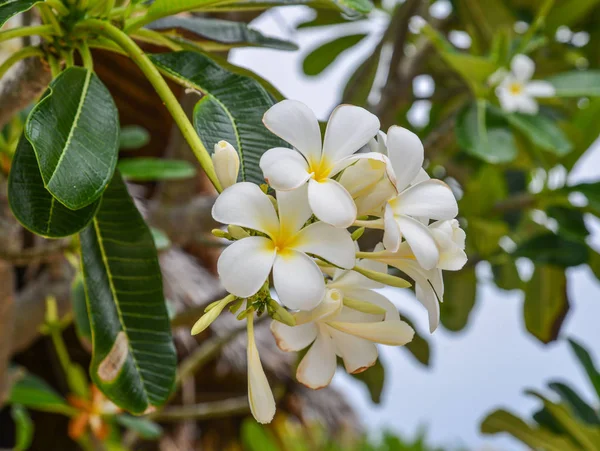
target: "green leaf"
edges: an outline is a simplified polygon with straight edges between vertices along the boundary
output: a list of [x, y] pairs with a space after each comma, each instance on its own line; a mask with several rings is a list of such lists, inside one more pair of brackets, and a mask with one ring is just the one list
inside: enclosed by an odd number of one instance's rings
[[589, 259], [588, 264], [590, 268], [596, 277], [600, 280], [600, 254], [593, 249], [589, 248], [589, 255], [590, 255]]
[[587, 262], [589, 254], [587, 246], [583, 243], [566, 238], [549, 232], [541, 235], [537, 235], [519, 246], [513, 254], [516, 257], [523, 257], [528, 258], [535, 263], [555, 265], [561, 267], [565, 267], [576, 266]]
[[402, 320], [409, 324], [415, 331], [415, 334], [412, 341], [406, 345], [399, 348], [400, 349], [404, 349], [414, 356], [415, 359], [420, 363], [425, 366], [429, 366], [430, 362], [430, 355], [431, 353], [429, 344], [427, 340], [423, 336], [419, 334], [412, 321], [406, 317], [406, 316], [403, 312], [401, 315]]
[[444, 272], [444, 302], [440, 305], [441, 313], [440, 315], [442, 324], [446, 329], [456, 332], [462, 330], [467, 324], [470, 313], [475, 305], [477, 282], [474, 265], [455, 272], [450, 271]]
[[587, 197], [590, 207], [594, 208], [598, 212], [597, 215], [600, 215], [600, 182], [595, 182], [591, 183], [583, 183], [566, 188], [570, 192], [577, 192], [581, 193]]
[[551, 9], [545, 21], [546, 28], [551, 32], [560, 26], [565, 26], [569, 27], [576, 24], [578, 22], [587, 18], [594, 8], [600, 4], [600, 0], [578, 0], [574, 2], [561, 2]]
[[494, 62], [486, 58], [469, 54], [456, 52], [442, 52], [441, 55], [449, 66], [456, 71], [475, 94], [482, 93], [487, 87], [487, 82], [489, 78], [498, 68]]
[[587, 375], [599, 398], [600, 398], [600, 373], [596, 368], [592, 359], [589, 353], [583, 346], [573, 339], [569, 338], [568, 340], [572, 350], [577, 358], [584, 369]]
[[305, 58], [303, 62], [303, 70], [306, 75], [313, 76], [319, 75], [322, 72], [340, 56], [345, 51], [361, 42], [367, 35], [362, 33], [339, 37], [326, 43], [310, 52]]
[[515, 22], [516, 18], [511, 14], [511, 10], [503, 0], [487, 0], [484, 2], [477, 0], [458, 0], [456, 3], [457, 12], [460, 18], [464, 21], [468, 31], [473, 38], [477, 37], [485, 43], [489, 42], [501, 31], [510, 27]]
[[0, 27], [6, 23], [10, 18], [20, 13], [27, 11], [33, 7], [37, 3], [41, 0], [0, 0]]
[[253, 418], [249, 418], [242, 422], [241, 431], [241, 440], [244, 446], [244, 451], [280, 451], [280, 447], [272, 432], [264, 426], [258, 423]]
[[119, 148], [122, 150], [136, 150], [147, 145], [150, 140], [150, 135], [148, 131], [144, 128], [140, 126], [134, 125], [130, 125], [121, 127], [120, 132]]
[[264, 35], [260, 32], [250, 27], [246, 23], [212, 18], [191, 17], [173, 16], [164, 18], [149, 24], [147, 28], [177, 35], [181, 34], [185, 35], [191, 33], [194, 37], [193, 41], [197, 41], [197, 39], [212, 41], [230, 46], [250, 46], [270, 48], [285, 50], [297, 50], [298, 46], [292, 42]]
[[123, 426], [139, 434], [143, 439], [152, 440], [159, 438], [163, 432], [162, 428], [157, 424], [143, 417], [135, 417], [128, 415], [116, 415], [116, 421]]
[[26, 373], [14, 383], [8, 398], [8, 403], [13, 404], [19, 404], [32, 409], [51, 412], [58, 412], [63, 413], [72, 411], [60, 395], [43, 380], [29, 373]]
[[584, 240], [590, 234], [585, 223], [583, 214], [579, 209], [559, 206], [552, 206], [547, 209], [547, 215], [556, 220], [559, 225], [558, 234], [567, 238], [575, 240]]
[[381, 395], [383, 390], [385, 379], [385, 370], [380, 360], [377, 360], [374, 366], [371, 367], [360, 373], [352, 374], [352, 376], [365, 384], [368, 390], [372, 400], [375, 404], [379, 404], [381, 401]]
[[542, 428], [533, 428], [515, 415], [507, 411], [501, 409], [495, 411], [486, 417], [481, 425], [481, 432], [484, 434], [508, 433], [534, 449], [549, 451], [580, 451], [580, 449], [572, 442], [566, 438], [555, 434]]
[[[506, 222], [499, 220], [492, 220], [476, 217], [469, 219], [469, 228], [470, 234], [469, 241], [480, 256], [484, 258], [497, 252], [499, 248], [499, 242], [501, 238], [509, 234], [509, 228]], [[491, 184], [491, 179], [486, 182]], [[492, 199], [486, 198], [488, 202]], [[481, 192], [477, 194], [481, 196]]]
[[486, 108], [482, 105], [473, 104], [461, 112], [458, 117], [456, 127], [456, 134], [458, 145], [471, 155], [489, 163], [496, 164], [506, 163], [514, 160], [517, 154], [517, 148], [512, 134], [507, 128], [500, 125], [487, 124], [489, 114], [486, 113]]
[[41, 236], [52, 238], [65, 237], [77, 233], [90, 223], [97, 211], [100, 204], [99, 200], [79, 210], [74, 211], [66, 207], [56, 200], [44, 186], [34, 151], [30, 143], [23, 136], [19, 142], [14, 156], [9, 177], [9, 201], [12, 212], [20, 223], [27, 229]]
[[34, 424], [27, 410], [21, 405], [16, 404], [11, 406], [11, 416], [15, 424], [16, 430], [16, 436], [14, 450], [17, 451], [26, 451], [31, 445], [33, 439], [34, 429]]
[[92, 341], [91, 328], [88, 314], [86, 297], [84, 284], [82, 276], [78, 275], [74, 280], [71, 291], [71, 300], [73, 312], [73, 316], [76, 332], [80, 340], [87, 344], [91, 344]]
[[575, 71], [558, 74], [547, 79], [555, 88], [555, 96], [560, 97], [575, 97], [600, 96], [600, 70], [584, 70], [580, 71]]
[[124, 179], [136, 181], [173, 180], [187, 179], [196, 176], [196, 170], [194, 166], [187, 161], [181, 160], [167, 160], [159, 158], [135, 158], [123, 160], [119, 162], [118, 167]]
[[150, 406], [160, 406], [167, 400], [174, 382], [177, 359], [172, 341], [171, 330], [163, 293], [161, 273], [151, 232], [130, 197], [120, 176], [117, 172], [104, 194], [101, 207], [93, 223], [80, 234], [82, 264], [92, 331], [93, 352], [90, 373], [93, 381], [115, 404], [133, 413], [142, 413]]
[[240, 155], [240, 180], [261, 184], [265, 182], [259, 164], [260, 158], [266, 150], [276, 147], [288, 147], [288, 145], [265, 128], [262, 122], [263, 114], [275, 103], [268, 92], [256, 81], [249, 77], [227, 71], [206, 56], [196, 52], [186, 51], [151, 55], [152, 61], [170, 77], [184, 86], [198, 90], [205, 94], [197, 104], [194, 111], [194, 125], [208, 151], [213, 153], [214, 145], [221, 140], [226, 140], [234, 146]]
[[567, 405], [577, 418], [585, 423], [592, 425], [600, 426], [600, 418], [594, 408], [589, 405], [581, 398], [577, 392], [567, 385], [560, 382], [549, 382], [549, 387], [557, 393], [561, 398], [563, 403]]
[[534, 144], [545, 150], [552, 152], [559, 156], [564, 156], [573, 150], [573, 146], [561, 129], [556, 124], [553, 120], [541, 115], [527, 115], [519, 113], [514, 113], [506, 116], [509, 123], [524, 134]]
[[81, 67], [72, 67], [67, 69], [54, 79], [45, 95], [30, 113], [26, 125], [25, 132], [35, 151], [44, 184], [53, 196], [70, 209], [77, 210], [89, 205], [99, 198], [112, 177], [117, 162], [119, 143], [119, 128], [118, 111], [108, 90], [94, 73]]
[[567, 281], [564, 269], [552, 266], [536, 266], [532, 278], [525, 286], [524, 317], [526, 329], [543, 343], [549, 343], [557, 338], [564, 320], [569, 309], [569, 303], [567, 295]]
[[494, 281], [498, 287], [504, 290], [508, 290], [521, 289], [523, 283], [520, 277], [515, 261], [511, 259], [503, 263], [492, 265], [492, 270], [494, 277]]

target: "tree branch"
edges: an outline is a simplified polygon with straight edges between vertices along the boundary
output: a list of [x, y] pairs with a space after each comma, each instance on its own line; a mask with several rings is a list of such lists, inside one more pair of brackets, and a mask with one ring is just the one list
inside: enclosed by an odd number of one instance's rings
[[25, 108], [39, 96], [47, 87], [51, 79], [51, 73], [46, 63], [38, 57], [32, 57], [23, 60], [13, 66], [5, 76], [0, 79], [0, 129], [10, 121], [13, 116]]

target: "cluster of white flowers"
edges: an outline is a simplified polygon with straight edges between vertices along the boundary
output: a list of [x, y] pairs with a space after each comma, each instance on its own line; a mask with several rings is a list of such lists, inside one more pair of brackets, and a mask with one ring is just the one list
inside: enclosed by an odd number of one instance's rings
[[[377, 359], [377, 344], [404, 345], [412, 340], [414, 332], [400, 317], [394, 305], [374, 289], [386, 286], [409, 287], [409, 282], [388, 273], [388, 265], [395, 267], [415, 281], [417, 298], [428, 310], [431, 333], [439, 324], [439, 302], [443, 296], [442, 270], [458, 270], [466, 263], [465, 235], [455, 218], [458, 213], [457, 203], [449, 187], [439, 180], [431, 180], [423, 169], [424, 149], [419, 137], [404, 128], [392, 126], [386, 134], [381, 132], [378, 118], [361, 107], [342, 105], [335, 109], [329, 120], [323, 141], [317, 119], [307, 106], [298, 101], [284, 100], [271, 108], [264, 116], [265, 126], [295, 148], [270, 148], [261, 158], [260, 165], [269, 186], [236, 181], [239, 164], [238, 154], [230, 144], [223, 141], [216, 145], [213, 159], [216, 171], [224, 190], [217, 199], [212, 212], [214, 219], [229, 227], [213, 232], [234, 242], [222, 252], [218, 262], [218, 274], [229, 296], [210, 305], [192, 330], [194, 334], [203, 330], [231, 303], [230, 311], [235, 312], [245, 303], [245, 309], [237, 316], [248, 320], [248, 393], [252, 413], [260, 423], [270, 422], [275, 412], [275, 402], [261, 364], [253, 335], [253, 317], [266, 311], [273, 319], [271, 329], [279, 348], [285, 351], [298, 351], [310, 347], [296, 370], [298, 381], [315, 390], [330, 384], [336, 368], [336, 355], [341, 357], [348, 372], [358, 373], [374, 365]], [[383, 230], [383, 241], [371, 252], [360, 252], [356, 242], [366, 227]], [[270, 275], [281, 305], [270, 297]]]
[[542, 98], [553, 97], [555, 94], [555, 87], [549, 82], [541, 80], [532, 80], [535, 70], [535, 63], [528, 56], [521, 54], [517, 54], [512, 59], [510, 65], [510, 71], [503, 69], [496, 71], [490, 78], [490, 84], [497, 85], [496, 94], [503, 110], [509, 113], [518, 112], [532, 115], [537, 113], [539, 108], [536, 98]]

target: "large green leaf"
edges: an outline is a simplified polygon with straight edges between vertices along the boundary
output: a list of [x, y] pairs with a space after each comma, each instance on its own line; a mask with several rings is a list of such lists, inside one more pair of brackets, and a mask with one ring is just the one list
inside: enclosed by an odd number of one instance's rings
[[525, 325], [528, 331], [543, 343], [548, 343], [556, 339], [569, 308], [569, 303], [567, 295], [567, 281], [564, 269], [552, 266], [536, 266], [532, 277], [525, 287], [524, 315]]
[[188, 179], [196, 175], [196, 168], [190, 163], [183, 160], [167, 160], [159, 158], [151, 158], [135, 158], [123, 160], [119, 162], [118, 167], [121, 174], [126, 180], [141, 181], [166, 180], [173, 180]]
[[12, 404], [19, 404], [37, 410], [53, 412], [70, 412], [71, 409], [60, 395], [43, 380], [27, 372], [13, 384], [7, 401]]
[[567, 238], [575, 240], [584, 240], [590, 234], [585, 223], [583, 212], [579, 209], [560, 206], [552, 206], [547, 209], [548, 216], [554, 218], [557, 222], [559, 227], [558, 234]]
[[381, 401], [381, 395], [383, 390], [385, 379], [385, 369], [380, 360], [377, 360], [376, 364], [361, 373], [351, 374], [354, 378], [359, 380], [365, 384], [369, 392], [372, 401], [378, 405]]
[[328, 67], [345, 51], [361, 42], [367, 35], [363, 33], [339, 37], [320, 46], [315, 49], [306, 56], [303, 62], [303, 70], [306, 75], [313, 76], [319, 75], [322, 72]]
[[5, 23], [12, 17], [20, 13], [27, 11], [32, 8], [32, 7], [41, 0], [0, 0], [0, 28]]
[[569, 338], [568, 340], [572, 350], [583, 367], [587, 375], [599, 398], [600, 398], [600, 372], [596, 368], [592, 359], [589, 353], [583, 346], [573, 339]]
[[30, 143], [23, 136], [19, 143], [14, 156], [9, 177], [9, 202], [14, 215], [25, 228], [41, 236], [52, 238], [66, 237], [78, 232], [87, 226], [94, 216], [100, 204], [100, 199], [78, 211], [71, 210], [56, 200], [44, 186], [34, 151]]
[[179, 52], [151, 55], [152, 61], [170, 77], [187, 87], [198, 90], [204, 94], [196, 106], [194, 112], [194, 126], [206, 148], [212, 152], [216, 143], [223, 139], [229, 142], [238, 150], [240, 158], [240, 180], [253, 182], [257, 184], [265, 183], [259, 164], [260, 158], [265, 151], [274, 147], [287, 147], [288, 145], [265, 128], [262, 122], [262, 116], [274, 103], [272, 98], [266, 90], [252, 78], [227, 71], [206, 56], [196, 52], [185, 51]]
[[579, 420], [591, 425], [600, 426], [600, 418], [597, 411], [584, 401], [574, 389], [564, 383], [558, 382], [549, 382], [549, 387], [557, 393], [561, 398], [562, 402], [568, 406], [573, 413]]
[[556, 124], [553, 120], [541, 115], [527, 115], [519, 113], [514, 113], [507, 115], [508, 122], [530, 139], [532, 143], [559, 156], [563, 156], [569, 153], [574, 147], [560, 128]]
[[492, 270], [494, 278], [494, 281], [498, 287], [504, 290], [508, 290], [521, 289], [523, 283], [520, 277], [515, 261], [512, 259], [502, 263], [492, 265]]
[[456, 127], [456, 134], [458, 145], [471, 155], [493, 164], [506, 163], [514, 160], [517, 154], [517, 148], [512, 134], [507, 127], [500, 124], [488, 124], [488, 119], [487, 108], [480, 103], [478, 104], [473, 104], [461, 112], [458, 117]]
[[163, 294], [161, 274], [153, 239], [149, 229], [129, 196], [121, 176], [117, 172], [103, 195], [101, 207], [92, 224], [80, 234], [82, 262], [92, 334], [93, 352], [90, 373], [95, 384], [116, 404], [132, 413], [142, 413], [150, 406], [160, 406], [166, 401], [172, 389], [175, 375], [176, 361], [168, 315]]
[[85, 207], [98, 199], [111, 179], [117, 162], [119, 145], [119, 127], [118, 112], [110, 93], [94, 73], [81, 67], [71, 67], [54, 79], [44, 97], [32, 110], [26, 123], [26, 136], [33, 146], [37, 157], [44, 185], [53, 196], [67, 207], [75, 210]]
[[497, 410], [485, 418], [481, 425], [481, 432], [485, 434], [493, 434], [507, 432], [534, 449], [548, 451], [581, 451], [576, 445], [565, 437], [560, 436], [542, 428], [533, 428], [515, 415], [505, 410]]
[[520, 245], [515, 251], [513, 255], [516, 257], [525, 257], [530, 259], [535, 263], [555, 265], [555, 266], [564, 267], [576, 266], [587, 262], [589, 254], [587, 246], [583, 243], [565, 238], [550, 232], [540, 235], [538, 235]]
[[460, 331], [466, 326], [470, 314], [475, 304], [477, 283], [474, 265], [455, 272], [450, 271], [444, 272], [444, 301], [441, 305], [441, 311], [440, 315], [442, 324], [445, 328], [451, 331]]
[[193, 37], [192, 41], [202, 40], [206, 40], [224, 44], [228, 47], [247, 46], [253, 46], [271, 48], [283, 50], [297, 50], [298, 46], [292, 42], [264, 35], [260, 32], [250, 27], [245, 23], [212, 18], [188, 17], [175, 16], [161, 19], [148, 25], [147, 28], [164, 32], [171, 34], [187, 36], [190, 33]]
[[584, 71], [577, 71], [567, 72], [550, 77], [548, 80], [555, 88], [555, 95], [559, 97], [575, 97], [600, 96], [600, 70], [586, 70]]
[[421, 335], [415, 327], [413, 322], [403, 313], [401, 315], [403, 321], [407, 323], [412, 327], [415, 332], [415, 334], [412, 341], [405, 345], [400, 347], [400, 349], [404, 349], [414, 356], [415, 359], [420, 363], [425, 366], [429, 366], [430, 362], [430, 357], [431, 353], [429, 344], [427, 340]]

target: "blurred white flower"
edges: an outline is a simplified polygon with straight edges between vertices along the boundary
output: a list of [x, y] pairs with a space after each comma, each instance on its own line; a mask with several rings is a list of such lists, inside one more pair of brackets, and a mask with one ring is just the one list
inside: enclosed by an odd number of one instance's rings
[[[512, 67], [510, 72], [502, 72], [503, 78], [496, 90], [497, 95], [503, 110], [507, 112], [520, 112], [526, 114], [536, 114], [538, 111], [538, 104], [535, 98], [551, 97], [555, 95], [555, 90], [552, 84], [546, 81], [536, 80], [531, 80], [535, 71], [535, 63], [528, 57], [522, 54], [514, 55], [510, 65]], [[502, 75], [493, 74], [491, 78], [494, 81]]]
[[256, 184], [241, 182], [228, 188], [220, 194], [213, 207], [212, 214], [214, 219], [225, 224], [231, 224], [260, 232], [261, 236], [251, 236], [238, 240], [225, 249], [218, 260], [218, 272], [225, 289], [236, 296], [244, 298], [257, 294], [272, 270], [275, 289], [282, 303], [291, 309], [310, 310], [319, 303], [325, 293], [325, 285], [321, 271], [317, 265], [307, 253], [316, 255], [342, 268], [352, 268], [355, 261], [354, 244], [348, 231], [320, 222], [303, 227], [312, 214], [307, 201], [307, 186], [291, 191], [277, 191], [278, 215], [269, 197]]
[[212, 159], [213, 164], [218, 179], [223, 190], [237, 182], [238, 175], [240, 164], [239, 155], [233, 146], [226, 141], [222, 140], [215, 144]]
[[276, 190], [284, 191], [296, 189], [308, 183], [308, 201], [315, 216], [324, 222], [343, 228], [348, 227], [356, 220], [357, 209], [352, 197], [346, 188], [332, 178], [358, 159], [367, 158], [386, 159], [380, 154], [353, 154], [367, 143], [378, 131], [380, 124], [378, 118], [364, 109], [356, 106], [342, 105], [336, 108], [330, 116], [323, 143], [317, 118], [311, 110], [301, 102], [292, 100], [285, 100], [270, 108], [264, 115], [263, 122], [268, 129], [292, 145], [296, 150], [285, 148], [274, 148], [269, 150], [261, 157], [260, 165], [266, 181]]

